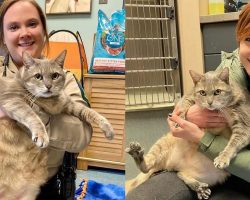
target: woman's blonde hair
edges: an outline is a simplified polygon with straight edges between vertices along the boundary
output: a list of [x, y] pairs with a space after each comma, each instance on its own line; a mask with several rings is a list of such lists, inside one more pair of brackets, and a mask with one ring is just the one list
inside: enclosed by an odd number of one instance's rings
[[25, 2], [29, 2], [30, 3], [37, 9], [40, 19], [42, 23], [43, 28], [45, 35], [45, 41], [44, 45], [48, 50], [49, 48], [49, 38], [47, 29], [46, 18], [41, 8], [38, 3], [34, 0], [4, 0], [2, 4], [0, 10], [0, 48], [5, 48], [4, 41], [4, 35], [3, 20], [6, 13], [9, 8], [14, 4], [21, 1]]
[[239, 42], [246, 39], [248, 37], [250, 37], [250, 4], [246, 4], [243, 8], [241, 12], [240, 13], [238, 22], [236, 28], [236, 38], [237, 42]]

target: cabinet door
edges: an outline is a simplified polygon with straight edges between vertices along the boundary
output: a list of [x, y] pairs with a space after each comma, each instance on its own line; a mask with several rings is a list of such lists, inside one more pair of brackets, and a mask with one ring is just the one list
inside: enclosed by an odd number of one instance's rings
[[98, 112], [104, 116], [109, 120], [113, 127], [115, 132], [115, 136], [113, 140], [109, 140], [105, 138], [104, 133], [100, 129], [100, 128], [94, 125], [93, 128], [93, 135], [90, 143], [85, 152], [80, 154], [84, 161], [87, 161], [87, 165], [102, 167], [112, 168], [117, 169], [125, 169], [124, 148], [125, 137], [124, 132], [125, 110], [125, 79], [114, 79], [90, 78], [92, 79], [85, 80], [86, 92], [89, 96], [89, 99], [91, 104], [91, 108]]
[[228, 22], [213, 23], [203, 24], [201, 28], [203, 36], [204, 61], [205, 67], [205, 72], [216, 69], [221, 62], [221, 51], [231, 52], [235, 50], [237, 47], [236, 37], [235, 33], [236, 21]]

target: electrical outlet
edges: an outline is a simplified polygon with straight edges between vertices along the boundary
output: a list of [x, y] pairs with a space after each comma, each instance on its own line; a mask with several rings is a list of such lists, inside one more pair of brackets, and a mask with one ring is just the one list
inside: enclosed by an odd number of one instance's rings
[[108, 2], [108, 0], [99, 0], [99, 4], [107, 4]]

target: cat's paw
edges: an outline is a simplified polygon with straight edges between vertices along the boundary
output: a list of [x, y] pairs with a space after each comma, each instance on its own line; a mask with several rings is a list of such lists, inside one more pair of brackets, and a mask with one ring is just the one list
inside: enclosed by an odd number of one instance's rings
[[133, 157], [133, 158], [137, 160], [139, 158], [143, 158], [144, 153], [144, 149], [142, 149], [141, 145], [137, 142], [131, 142], [129, 146], [130, 147], [128, 147], [124, 150]]
[[209, 185], [205, 183], [201, 183], [197, 189], [196, 193], [197, 192], [198, 199], [202, 200], [203, 199], [209, 199], [210, 195], [211, 195], [211, 191], [208, 186]]
[[110, 140], [112, 140], [114, 137], [114, 131], [112, 126], [106, 119], [105, 122], [104, 121], [101, 127], [102, 131], [105, 133], [105, 137]]
[[49, 143], [49, 138], [47, 134], [48, 133], [39, 133], [37, 134], [33, 134], [32, 136], [32, 140], [38, 147], [43, 148], [47, 147]]
[[215, 167], [220, 169], [224, 169], [229, 166], [230, 160], [230, 159], [226, 154], [222, 153], [214, 159], [214, 165]]

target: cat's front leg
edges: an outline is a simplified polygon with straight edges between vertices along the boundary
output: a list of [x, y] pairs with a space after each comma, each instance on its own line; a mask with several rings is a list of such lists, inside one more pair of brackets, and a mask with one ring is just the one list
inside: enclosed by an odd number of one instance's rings
[[31, 132], [32, 140], [37, 146], [43, 148], [47, 147], [49, 142], [49, 138], [44, 125], [39, 116], [34, 112], [30, 106], [23, 101], [23, 99], [16, 98], [16, 99], [7, 100], [3, 102], [1, 102], [1, 107], [4, 111], [10, 118], [15, 120], [26, 127]]
[[103, 116], [95, 111], [96, 110], [91, 109], [86, 106], [82, 104], [71, 101], [69, 101], [66, 105], [65, 103], [64, 109], [63, 111], [68, 114], [72, 115], [79, 118], [80, 120], [85, 121], [86, 121], [91, 124], [94, 123], [99, 126], [99, 127], [104, 133], [106, 138], [110, 140], [113, 139], [114, 135], [114, 131], [112, 126], [108, 120]]
[[97, 123], [101, 129], [102, 130], [103, 130], [107, 139], [112, 140], [114, 137], [114, 131], [112, 126], [106, 118], [102, 116], [100, 116], [100, 118], [97, 122]]
[[223, 151], [214, 159], [214, 164], [216, 168], [223, 169], [229, 166], [231, 160], [236, 156], [239, 151], [247, 145], [249, 144], [250, 140], [250, 134], [244, 131], [239, 131], [241, 132], [233, 132], [233, 133], [227, 145]]
[[[183, 118], [181, 119], [186, 119], [186, 115], [190, 107], [195, 104], [195, 103], [191, 95], [184, 95], [180, 100], [177, 105], [177, 106], [179, 110], [179, 117]], [[176, 123], [175, 126], [177, 129], [179, 126], [179, 124]]]
[[234, 155], [232, 156], [228, 154], [229, 153], [223, 151], [223, 152], [220, 153], [214, 160], [214, 165], [215, 167], [220, 169], [224, 169], [229, 166], [231, 160], [231, 156], [232, 158], [236, 156]]

